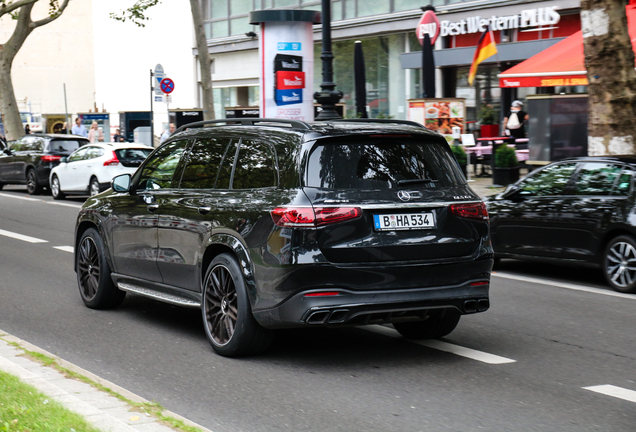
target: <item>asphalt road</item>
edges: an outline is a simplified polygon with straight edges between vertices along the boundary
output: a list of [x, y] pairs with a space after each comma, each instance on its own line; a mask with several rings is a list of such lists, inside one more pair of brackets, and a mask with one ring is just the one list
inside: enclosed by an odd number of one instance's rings
[[230, 360], [214, 354], [205, 337], [199, 311], [175, 307], [129, 294], [121, 307], [112, 311], [93, 311], [83, 306], [77, 288], [71, 250], [75, 218], [82, 199], [54, 202], [50, 196], [29, 197], [23, 188], [6, 187], [0, 194], [0, 328], [215, 431], [633, 431], [636, 426], [636, 313], [636, 295], [618, 295], [604, 286], [602, 275], [596, 270], [504, 261], [492, 279], [490, 311], [462, 318], [457, 329], [441, 342], [418, 344], [399, 338], [393, 329], [382, 327], [281, 331], [271, 349], [262, 356]]

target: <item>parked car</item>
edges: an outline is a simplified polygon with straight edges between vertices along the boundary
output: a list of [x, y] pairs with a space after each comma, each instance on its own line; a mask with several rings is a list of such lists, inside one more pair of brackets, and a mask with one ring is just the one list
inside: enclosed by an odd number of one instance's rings
[[600, 267], [611, 288], [621, 292], [636, 292], [636, 207], [633, 180], [636, 167], [636, 155], [609, 157], [584, 157], [568, 159], [550, 164], [538, 171], [532, 173], [507, 188], [505, 192], [488, 198], [486, 202], [490, 216], [492, 241], [497, 258], [516, 258]]
[[93, 196], [108, 188], [113, 177], [122, 174], [128, 173], [132, 174], [152, 151], [152, 147], [137, 144], [125, 143], [95, 143], [79, 148], [67, 157], [61, 159], [61, 164], [52, 169], [50, 175], [51, 192], [54, 199], [63, 199], [66, 194], [76, 194]]
[[82, 136], [58, 134], [29, 134], [17, 140], [8, 142], [8, 147], [0, 153], [0, 191], [5, 184], [26, 184], [27, 192], [32, 195], [40, 194], [44, 187], [49, 187], [49, 177], [51, 169], [59, 164], [61, 159], [80, 147], [90, 142]]
[[243, 119], [200, 122], [183, 126], [146, 159], [136, 173], [114, 177], [111, 189], [87, 200], [77, 217], [75, 240], [75, 266], [81, 298], [90, 309], [118, 307], [128, 291], [173, 304], [201, 309], [207, 337], [216, 353], [227, 356], [258, 353], [270, 344], [273, 329], [295, 327], [357, 325], [391, 322], [400, 333], [409, 338], [439, 338], [453, 331], [462, 315], [489, 309], [489, 283], [493, 258], [485, 204], [468, 186], [444, 138], [416, 123], [401, 121], [342, 121], [310, 124], [286, 120]]

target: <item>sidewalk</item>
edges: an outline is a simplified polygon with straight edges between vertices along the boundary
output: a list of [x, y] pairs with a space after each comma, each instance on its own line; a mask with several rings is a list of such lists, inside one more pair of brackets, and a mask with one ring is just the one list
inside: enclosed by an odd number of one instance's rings
[[483, 198], [488, 196], [497, 194], [505, 190], [505, 187], [499, 187], [501, 186], [494, 187], [493, 184], [492, 177], [475, 177], [477, 178], [471, 176], [471, 180], [468, 184], [479, 196]]
[[[135, 403], [152, 403], [124, 389], [35, 346], [8, 334], [0, 330], [0, 369], [16, 376], [22, 381], [35, 387], [44, 394], [60, 403], [68, 409], [81, 415], [97, 428], [105, 432], [173, 432], [175, 429], [165, 425], [155, 418], [109, 394], [81, 381], [66, 377], [52, 367], [44, 366], [24, 355], [24, 351], [9, 344], [9, 342], [17, 343], [26, 350], [40, 353], [56, 361], [62, 367], [87, 378]], [[212, 432], [174, 413], [164, 410], [161, 414], [182, 422], [186, 425], [197, 428], [204, 432]]]

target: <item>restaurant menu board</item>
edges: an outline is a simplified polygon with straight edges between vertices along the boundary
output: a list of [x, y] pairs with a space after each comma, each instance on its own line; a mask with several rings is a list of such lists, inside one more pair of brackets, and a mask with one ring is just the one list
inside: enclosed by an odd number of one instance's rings
[[413, 99], [409, 100], [408, 119], [422, 124], [427, 128], [445, 135], [451, 135], [453, 131], [452, 127], [460, 127], [460, 133], [465, 133], [465, 99], [461, 98], [446, 98], [444, 99]]

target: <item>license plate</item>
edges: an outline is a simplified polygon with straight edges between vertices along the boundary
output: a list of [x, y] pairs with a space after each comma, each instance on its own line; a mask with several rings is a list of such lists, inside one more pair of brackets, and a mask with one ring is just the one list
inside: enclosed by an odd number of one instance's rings
[[426, 229], [435, 228], [435, 222], [433, 213], [416, 213], [414, 214], [390, 214], [374, 215], [374, 228], [379, 231], [384, 230], [403, 230]]

